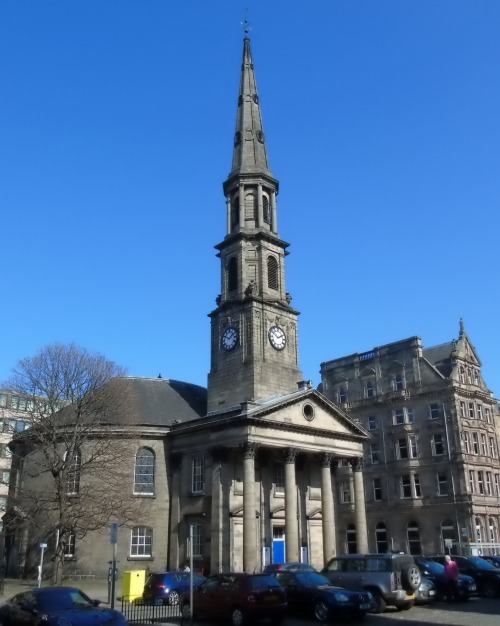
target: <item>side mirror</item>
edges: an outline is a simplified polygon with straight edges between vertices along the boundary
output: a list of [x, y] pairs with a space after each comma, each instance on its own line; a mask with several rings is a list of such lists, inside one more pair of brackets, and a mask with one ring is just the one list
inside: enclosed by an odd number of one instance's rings
[[93, 599], [95, 600], [92, 600], [92, 604], [97, 607], [98, 606], [102, 603], [102, 601], [97, 599]]

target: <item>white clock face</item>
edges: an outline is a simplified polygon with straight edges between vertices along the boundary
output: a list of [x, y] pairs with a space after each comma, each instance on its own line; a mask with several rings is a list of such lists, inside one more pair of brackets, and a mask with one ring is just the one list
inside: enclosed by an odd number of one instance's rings
[[238, 340], [238, 330], [233, 327], [228, 327], [224, 332], [222, 336], [222, 344], [223, 348], [229, 351], [235, 348], [237, 344]]
[[272, 326], [268, 332], [269, 339], [272, 346], [277, 350], [283, 350], [286, 345], [286, 336], [284, 330], [277, 326]]

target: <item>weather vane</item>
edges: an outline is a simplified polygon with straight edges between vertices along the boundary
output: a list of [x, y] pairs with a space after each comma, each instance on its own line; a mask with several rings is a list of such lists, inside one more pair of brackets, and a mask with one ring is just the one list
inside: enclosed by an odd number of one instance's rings
[[249, 36], [248, 35], [251, 29], [249, 24], [248, 17], [248, 8], [246, 8], [245, 11], [245, 15], [244, 20], [241, 21], [241, 24], [245, 26], [244, 27], [245, 36]]

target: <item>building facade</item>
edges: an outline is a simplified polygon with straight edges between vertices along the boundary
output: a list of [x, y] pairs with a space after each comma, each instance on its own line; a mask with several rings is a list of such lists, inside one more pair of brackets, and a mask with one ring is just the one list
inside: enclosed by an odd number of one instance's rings
[[[470, 549], [479, 553], [493, 543], [497, 552], [500, 539], [500, 496], [499, 419], [498, 404], [482, 377], [480, 360], [461, 322], [458, 340], [426, 349], [418, 336], [326, 362], [321, 364], [322, 392], [345, 410], [372, 435], [364, 448], [364, 482], [369, 533], [368, 542], [370, 551], [403, 550], [416, 554], [443, 552], [450, 540], [458, 550]], [[356, 551], [355, 528], [351, 527], [351, 550]], [[339, 514], [343, 516], [341, 503]]]

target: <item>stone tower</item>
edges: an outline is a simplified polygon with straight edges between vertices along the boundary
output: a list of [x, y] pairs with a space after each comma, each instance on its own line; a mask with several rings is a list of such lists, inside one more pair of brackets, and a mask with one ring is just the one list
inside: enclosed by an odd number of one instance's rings
[[232, 169], [223, 186], [226, 202], [227, 223], [225, 239], [216, 246], [221, 263], [221, 292], [217, 299], [217, 308], [210, 313], [211, 323], [211, 370], [208, 376], [208, 413], [219, 412], [247, 401], [295, 391], [302, 376], [299, 368], [297, 318], [299, 313], [290, 305], [291, 297], [286, 291], [285, 276], [285, 260], [288, 244], [278, 236], [276, 197], [280, 186], [270, 170], [249, 37], [245, 32], [233, 156]]

